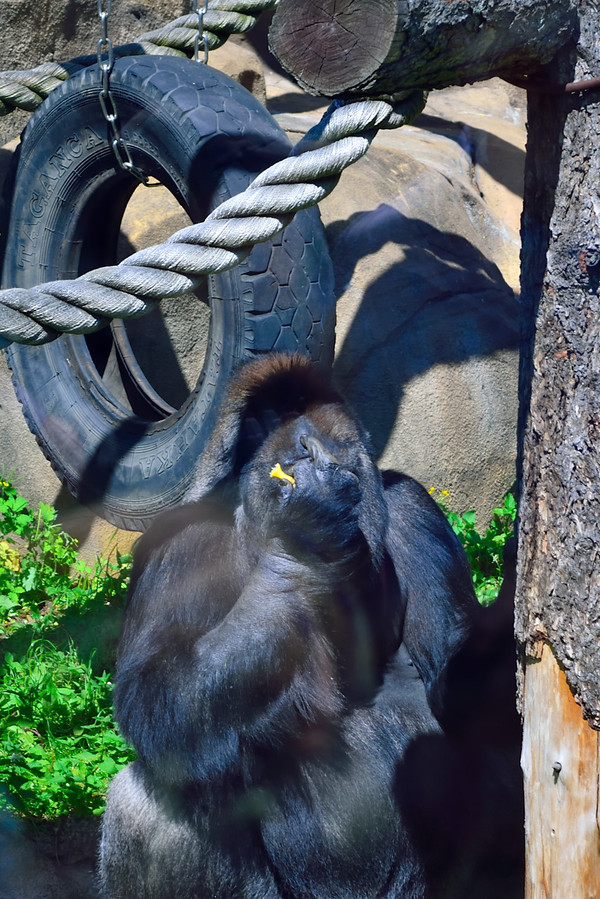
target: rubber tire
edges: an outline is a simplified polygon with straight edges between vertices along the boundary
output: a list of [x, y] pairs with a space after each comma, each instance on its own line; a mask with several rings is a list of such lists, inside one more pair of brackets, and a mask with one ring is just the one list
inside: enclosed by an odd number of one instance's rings
[[[105, 385], [90, 353], [95, 341], [107, 341], [108, 328], [91, 337], [65, 336], [40, 347], [11, 346], [8, 355], [17, 394], [30, 427], [54, 469], [76, 498], [119, 527], [143, 531], [158, 512], [179, 502], [190, 484], [195, 465], [217, 418], [219, 405], [231, 374], [244, 358], [273, 350], [302, 351], [326, 365], [332, 362], [334, 333], [333, 277], [324, 232], [316, 209], [301, 212], [273, 243], [256, 246], [247, 261], [229, 272], [209, 278], [210, 330], [203, 371], [191, 396], [171, 415], [133, 413]], [[100, 81], [96, 65], [59, 86], [30, 120], [21, 143], [2, 277], [3, 286], [29, 287], [53, 279], [75, 277], [95, 267], [114, 263], [122, 214], [138, 182], [116, 164], [98, 99]], [[288, 153], [290, 142], [268, 112], [242, 87], [215, 69], [181, 58], [144, 56], [117, 60], [110, 80], [121, 131], [135, 164], [167, 186], [193, 221], [199, 221], [222, 200], [244, 189], [255, 173]]]

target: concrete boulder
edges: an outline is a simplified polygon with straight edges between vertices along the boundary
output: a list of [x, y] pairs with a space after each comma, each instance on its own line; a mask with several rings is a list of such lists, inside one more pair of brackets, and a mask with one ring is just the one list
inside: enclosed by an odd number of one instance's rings
[[[519, 228], [525, 140], [524, 98], [521, 92], [495, 79], [485, 84], [431, 93], [425, 111], [412, 125], [394, 132], [381, 130], [366, 156], [344, 172], [337, 187], [321, 205], [335, 271], [337, 310], [335, 374], [339, 384], [370, 433], [381, 466], [405, 471], [427, 486], [449, 491], [449, 505], [458, 511], [475, 508], [482, 528], [515, 479], [519, 325]], [[322, 110], [309, 108], [314, 101], [273, 78], [276, 93], [270, 102], [280, 121], [291, 133], [304, 131], [318, 120]]]
[[[412, 125], [397, 132], [380, 132], [367, 156], [345, 172], [332, 195], [321, 206], [335, 271], [338, 308], [336, 379], [369, 431], [381, 466], [401, 468], [425, 484], [449, 491], [451, 505], [457, 509], [475, 508], [482, 524], [514, 480], [517, 399], [519, 220], [525, 131], [523, 98], [519, 92], [495, 80], [487, 84], [432, 93], [425, 111]], [[5, 470], [17, 473], [25, 496], [58, 504], [66, 527], [87, 540], [87, 555], [101, 551], [112, 529], [70, 501], [23, 423], [3, 362], [0, 375], [2, 382], [0, 456]], [[211, 63], [235, 76], [261, 96], [266, 82], [269, 108], [294, 140], [318, 120], [325, 106], [319, 99], [307, 97], [256, 53], [251, 42], [237, 39], [211, 55]], [[64, 4], [58, 4], [48, 27], [54, 36], [45, 57], [24, 34], [18, 57], [10, 60], [10, 68], [38, 63], [50, 56], [66, 58], [84, 51], [96, 33], [96, 16], [82, 10], [70, 33]], [[134, 249], [165, 238], [175, 227], [168, 216], [162, 226], [145, 203], [128, 211], [128, 241]], [[115, 43], [163, 23], [181, 11], [151, 3], [143, 23], [127, 5], [119, 13], [136, 21], [114, 19], [113, 35]], [[182, 368], [199, 363], [181, 358]]]

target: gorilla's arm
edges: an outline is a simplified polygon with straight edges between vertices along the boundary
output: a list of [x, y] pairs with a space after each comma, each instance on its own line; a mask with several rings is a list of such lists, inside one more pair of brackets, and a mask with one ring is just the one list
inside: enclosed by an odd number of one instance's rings
[[470, 567], [463, 548], [440, 509], [424, 488], [408, 476], [387, 470], [383, 475], [389, 519], [385, 545], [393, 561], [402, 594], [406, 602], [403, 641], [424, 682], [432, 711], [444, 726], [451, 726], [454, 713], [461, 713], [451, 693], [453, 686], [449, 681], [455, 660], [477, 629], [481, 611], [474, 592]]
[[205, 521], [189, 525], [149, 557], [140, 573], [135, 572], [119, 654], [115, 695], [116, 716], [122, 731], [144, 761], [166, 782], [217, 780], [237, 767], [244, 745], [274, 746], [322, 719], [336, 719], [341, 705], [333, 669], [333, 656], [308, 593], [315, 574], [291, 557], [266, 551], [254, 565], [250, 559], [251, 553], [234, 527]]
[[[334, 631], [342, 643], [351, 642], [335, 615], [336, 606], [343, 606], [343, 622], [363, 623], [362, 605], [374, 588], [374, 575], [365, 541], [351, 535], [346, 552], [324, 561], [316, 551], [300, 558], [275, 539], [264, 541], [199, 503], [179, 513], [179, 524], [174, 516], [160, 518], [161, 529], [171, 535], [164, 539], [152, 531], [143, 537], [137, 552], [118, 658], [115, 697], [116, 716], [124, 736], [134, 745], [141, 758], [167, 782], [219, 778], [237, 764], [244, 747], [272, 749], [300, 736], [309, 727], [336, 722], [343, 708], [340, 668], [343, 652], [334, 647]], [[323, 540], [325, 548], [331, 550], [331, 540]]]

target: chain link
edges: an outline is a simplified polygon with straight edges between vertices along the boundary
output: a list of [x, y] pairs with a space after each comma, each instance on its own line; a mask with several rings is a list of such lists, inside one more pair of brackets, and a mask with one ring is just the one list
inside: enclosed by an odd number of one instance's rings
[[192, 0], [192, 13], [196, 15], [198, 20], [198, 31], [194, 39], [194, 60], [199, 63], [199, 53], [200, 41], [202, 42], [203, 52], [203, 64], [208, 64], [209, 51], [207, 34], [204, 29], [204, 17], [208, 10], [208, 0], [204, 0], [202, 9], [198, 9], [198, 0]]
[[120, 133], [118, 126], [118, 114], [113, 94], [110, 89], [110, 78], [114, 65], [114, 56], [112, 42], [108, 35], [108, 21], [111, 5], [111, 0], [98, 0], [98, 11], [102, 33], [97, 46], [97, 56], [98, 66], [102, 79], [102, 87], [98, 97], [103, 115], [112, 133], [111, 145], [119, 167], [129, 173], [144, 185], [148, 185], [149, 177], [138, 167], [133, 162], [128, 148]]

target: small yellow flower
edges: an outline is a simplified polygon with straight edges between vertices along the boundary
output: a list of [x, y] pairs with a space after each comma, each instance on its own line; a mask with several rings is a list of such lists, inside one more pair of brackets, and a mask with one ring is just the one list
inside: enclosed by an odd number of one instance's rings
[[294, 477], [283, 470], [279, 462], [274, 467], [270, 472], [270, 477], [276, 478], [287, 481], [295, 488], [295, 481]]

